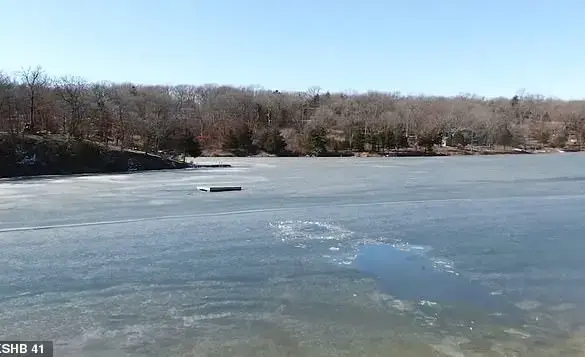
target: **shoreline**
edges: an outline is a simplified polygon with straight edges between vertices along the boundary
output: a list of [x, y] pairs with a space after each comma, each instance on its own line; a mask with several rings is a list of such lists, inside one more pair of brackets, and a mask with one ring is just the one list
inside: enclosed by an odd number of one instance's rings
[[277, 155], [264, 153], [245, 155], [235, 155], [228, 152], [220, 152], [214, 151], [213, 154], [206, 153], [194, 159], [203, 158], [217, 159], [246, 158], [298, 158], [309, 157], [334, 158], [345, 157], [349, 158], [356, 157], [360, 158], [365, 157], [373, 157], [377, 158], [390, 157], [430, 157], [475, 156], [515, 155], [534, 155], [553, 154], [570, 153], [585, 152], [585, 150], [566, 149], [546, 148], [538, 150], [526, 150], [517, 148], [502, 150], [480, 150], [460, 149], [447, 147], [437, 149], [431, 152], [412, 150], [402, 150], [383, 153], [371, 152], [355, 152], [339, 151], [327, 152], [319, 154], [308, 154], [286, 155], [281, 156]]
[[319, 155], [305, 155], [285, 156], [269, 155], [264, 153], [255, 155], [238, 156], [225, 152], [214, 152], [215, 155], [204, 154], [197, 157], [186, 157], [184, 162], [177, 158], [164, 158], [158, 155], [131, 150], [113, 150], [106, 151], [107, 157], [116, 157], [116, 165], [97, 167], [88, 166], [72, 168], [47, 167], [46, 163], [21, 164], [16, 167], [12, 167], [8, 174], [2, 172], [0, 176], [0, 182], [6, 182], [23, 181], [37, 179], [41, 180], [68, 177], [77, 177], [119, 174], [123, 175], [149, 171], [166, 171], [184, 169], [226, 168], [233, 166], [225, 161], [232, 159], [283, 158], [395, 158], [444, 157], [477, 156], [537, 155], [584, 152], [579, 150], [546, 149], [529, 151], [520, 149], [498, 150], [466, 150], [451, 148], [440, 148], [435, 151], [429, 152], [410, 150], [405, 150], [383, 154], [367, 152], [329, 152]]

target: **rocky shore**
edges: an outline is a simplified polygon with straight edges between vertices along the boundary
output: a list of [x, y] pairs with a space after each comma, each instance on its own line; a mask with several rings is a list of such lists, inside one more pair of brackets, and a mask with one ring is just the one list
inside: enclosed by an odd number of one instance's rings
[[0, 178], [9, 178], [48, 175], [65, 175], [95, 173], [109, 173], [148, 170], [156, 170], [177, 169], [190, 167], [189, 164], [155, 155], [136, 151], [107, 148], [92, 142], [83, 141], [49, 140], [38, 136], [12, 137], [6, 135], [0, 137]]

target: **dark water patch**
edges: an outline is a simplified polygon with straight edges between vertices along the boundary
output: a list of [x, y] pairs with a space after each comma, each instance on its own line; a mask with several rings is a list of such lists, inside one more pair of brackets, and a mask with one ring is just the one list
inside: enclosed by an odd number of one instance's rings
[[[561, 177], [530, 178], [502, 179], [489, 179], [455, 180], [447, 182], [427, 184], [429, 183], [411, 184], [407, 185], [411, 189], [416, 189], [417, 192], [426, 192], [431, 193], [439, 191], [444, 192], [447, 188], [451, 188], [457, 192], [463, 189], [467, 189], [472, 188], [476, 191], [488, 187], [497, 185], [497, 187], [506, 188], [512, 188], [516, 189], [511, 198], [515, 198], [533, 197], [533, 194], [523, 194], [519, 188], [524, 184], [524, 188], [531, 185], [548, 184], [557, 184], [561, 186], [572, 184], [580, 184], [585, 182], [585, 176], [565, 176]], [[545, 196], [551, 195], [548, 192]], [[504, 195], [502, 198], [508, 197]], [[485, 185], [485, 187], [480, 186]]]
[[404, 251], [389, 245], [364, 246], [356, 258], [356, 266], [363, 272], [375, 276], [384, 292], [402, 300], [409, 300], [418, 302], [425, 301], [433, 302], [446, 306], [455, 306], [459, 309], [477, 309], [489, 314], [500, 314], [516, 319], [521, 316], [521, 312], [512, 302], [502, 295], [494, 295], [491, 290], [462, 276], [437, 269], [434, 262], [429, 258], [414, 252]]
[[563, 176], [559, 177], [533, 178], [524, 178], [501, 180], [466, 180], [460, 181], [460, 183], [479, 184], [496, 184], [507, 183], [511, 184], [532, 183], [552, 183], [575, 182], [585, 182], [585, 176]]

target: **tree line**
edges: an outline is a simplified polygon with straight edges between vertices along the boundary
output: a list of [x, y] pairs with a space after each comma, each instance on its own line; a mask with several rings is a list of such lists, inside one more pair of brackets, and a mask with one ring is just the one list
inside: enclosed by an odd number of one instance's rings
[[254, 87], [238, 87], [218, 85], [182, 85], [170, 86], [104, 82], [92, 83], [75, 76], [51, 77], [40, 67], [25, 69], [13, 75], [0, 71], [0, 131], [15, 136], [28, 134], [61, 136], [67, 140], [90, 140], [111, 147], [132, 148], [150, 152], [199, 152], [200, 148], [246, 155], [262, 152], [280, 155], [353, 151], [368, 151], [383, 152], [406, 148], [431, 150], [438, 145], [465, 147], [470, 145], [489, 148], [528, 146], [552, 147], [581, 146], [585, 140], [585, 101], [567, 101], [522, 93], [509, 98], [485, 98], [469, 94], [452, 97], [416, 96], [379, 92], [357, 93], [329, 93], [314, 87], [302, 92], [285, 92]]

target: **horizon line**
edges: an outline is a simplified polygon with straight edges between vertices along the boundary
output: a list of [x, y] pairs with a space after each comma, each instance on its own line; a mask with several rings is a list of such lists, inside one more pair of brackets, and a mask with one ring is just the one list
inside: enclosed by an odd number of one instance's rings
[[520, 98], [538, 98], [545, 101], [580, 102], [585, 101], [585, 97], [561, 97], [528, 91], [524, 88], [520, 87], [511, 95], [483, 95], [475, 92], [463, 91], [456, 94], [437, 94], [421, 92], [415, 93], [406, 93], [399, 90], [386, 90], [376, 89], [358, 90], [349, 88], [345, 89], [327, 89], [317, 85], [309, 85], [304, 89], [295, 89], [269, 88], [260, 84], [241, 84], [209, 82], [192, 83], [176, 82], [157, 83], [127, 80], [120, 81], [104, 79], [93, 79], [87, 76], [72, 74], [53, 75], [40, 65], [33, 66], [24, 66], [17, 70], [4, 70], [0, 67], [0, 74], [8, 75], [10, 79], [20, 83], [19, 78], [19, 73], [27, 70], [40, 69], [48, 78], [53, 80], [61, 78], [75, 78], [90, 84], [127, 85], [132, 85], [142, 87], [178, 87], [183, 86], [206, 87], [228, 87], [236, 89], [255, 90], [266, 92], [278, 92], [290, 94], [297, 94], [306, 93], [313, 89], [317, 89], [320, 95], [327, 93], [334, 95], [340, 95], [359, 96], [371, 94], [377, 94], [394, 95], [400, 98], [419, 98], [470, 99], [484, 101], [508, 99], [513, 99], [516, 95]]

